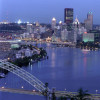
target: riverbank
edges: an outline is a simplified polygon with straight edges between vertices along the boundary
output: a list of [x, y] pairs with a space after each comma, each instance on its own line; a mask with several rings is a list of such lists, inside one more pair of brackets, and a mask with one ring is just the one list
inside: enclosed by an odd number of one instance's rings
[[30, 62], [31, 63], [35, 62], [48, 58], [46, 50], [42, 49], [44, 48], [39, 48], [40, 50], [40, 54], [35, 54], [30, 57], [26, 57], [17, 59], [13, 61], [8, 61], [20, 67], [24, 66], [28, 66]]
[[[30, 44], [30, 46], [28, 46], [32, 51], [34, 47], [35, 48], [38, 49], [39, 53], [35, 53], [34, 55], [34, 53], [30, 56], [25, 56], [17, 59], [17, 58], [12, 60], [11, 58], [8, 59], [8, 63], [9, 62], [16, 65], [20, 67], [27, 66], [28, 66], [30, 62], [31, 64], [42, 60], [48, 59], [47, 53], [46, 50], [45, 50], [42, 48], [38, 48], [33, 46], [33, 48]], [[0, 68], [0, 72], [6, 74], [8, 73], [8, 71], [4, 69]], [[21, 48], [28, 48], [25, 46], [23, 46], [19, 49], [17, 50], [21, 50]], [[12, 58], [13, 58], [13, 57], [12, 56]], [[15, 57], [14, 56], [14, 58], [15, 58]]]
[[76, 48], [87, 49], [85, 50], [95, 51], [100, 50], [100, 46], [99, 42], [93, 43], [95, 42], [80, 42], [76, 44]]
[[55, 47], [70, 47], [73, 48], [71, 47], [78, 48], [79, 48], [83, 50], [84, 48], [84, 50], [95, 51], [100, 50], [100, 45], [97, 41], [97, 43], [91, 42], [79, 42], [73, 45], [67, 44], [58, 44], [60, 43], [56, 44], [52, 44], [55, 45], [57, 46]]
[[[50, 59], [42, 61], [35, 63], [30, 66], [30, 65], [26, 67], [23, 67], [23, 69], [32, 74], [44, 83], [47, 82], [49, 83], [49, 87], [51, 90], [53, 86], [54, 88], [55, 86], [56, 90], [63, 91], [73, 91], [77, 92], [77, 88], [78, 89], [81, 87], [86, 90], [89, 90], [89, 93], [91, 93], [95, 94], [97, 89], [99, 91], [96, 93], [100, 93], [99, 77], [100, 75], [100, 67], [97, 65], [100, 65], [100, 51], [95, 52], [89, 51], [88, 53], [84, 52], [82, 52], [82, 50], [75, 48], [64, 48], [61, 47], [57, 48], [46, 48], [46, 51]], [[19, 90], [19, 86], [20, 87], [24, 85], [24, 89], [28, 89], [32, 88], [28, 86], [22, 79], [15, 75], [12, 74], [14, 73], [9, 73], [5, 79], [1, 79], [1, 86], [4, 86], [6, 79], [7, 85], [9, 88], [12, 82], [11, 81], [12, 79], [16, 85], [15, 85]], [[28, 100], [33, 100], [33, 98], [36, 100], [46, 100], [44, 99], [46, 98], [42, 99], [42, 97], [38, 98], [40, 97], [35, 98], [35, 96], [26, 95], [14, 94], [13, 95], [8, 93], [4, 94], [2, 92], [3, 97], [1, 97], [5, 100], [6, 100], [6, 95], [8, 95], [10, 100], [14, 100], [14, 98], [17, 98], [19, 100], [23, 100], [23, 97], [25, 100], [30, 99]], [[17, 85], [21, 80], [22, 85]], [[42, 44], [41, 47], [45, 46], [46, 45]], [[12, 78], [13, 76], [13, 79]]]

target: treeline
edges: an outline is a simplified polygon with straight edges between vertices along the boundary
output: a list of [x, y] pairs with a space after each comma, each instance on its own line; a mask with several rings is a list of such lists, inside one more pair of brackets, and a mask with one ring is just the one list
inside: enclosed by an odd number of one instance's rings
[[[40, 50], [40, 54], [35, 54], [30, 57], [26, 57], [17, 59], [14, 61], [10, 61], [9, 59], [9, 62], [16, 65], [20, 67], [24, 66], [28, 66], [30, 62], [34, 62], [39, 61], [42, 59], [47, 57], [47, 53], [46, 50], [42, 49], [44, 48], [39, 48]], [[0, 68], [0, 72], [6, 74], [8, 73], [8, 71], [4, 69]]]
[[26, 57], [17, 59], [14, 61], [12, 62], [11, 60], [10, 62], [20, 67], [24, 66], [28, 66], [30, 62], [39, 61], [44, 58], [47, 57], [47, 53], [46, 50], [45, 50], [42, 48], [40, 48], [40, 54], [35, 54], [30, 57]]
[[0, 73], [2, 73], [6, 74], [10, 71], [0, 68]]
[[88, 48], [100, 48], [100, 44], [97, 42], [78, 42], [76, 46], [76, 47], [80, 47], [83, 48], [81, 47]]

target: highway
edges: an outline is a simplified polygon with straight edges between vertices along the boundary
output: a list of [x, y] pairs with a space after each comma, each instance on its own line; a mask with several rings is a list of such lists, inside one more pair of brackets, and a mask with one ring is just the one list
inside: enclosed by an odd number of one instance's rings
[[38, 95], [42, 96], [43, 95], [39, 92], [34, 90], [32, 91], [30, 90], [18, 89], [6, 88], [2, 87], [1, 89], [0, 87], [0, 91], [4, 92], [15, 93], [23, 94], [34, 95]]
[[[35, 90], [31, 90], [17, 89], [7, 88], [1, 87], [0, 90], [2, 92], [17, 93], [20, 94], [35, 95], [43, 96], [41, 93], [41, 92]], [[62, 97], [60, 96], [67, 97], [72, 97], [77, 95], [77, 92], [73, 92], [61, 91], [55, 91], [56, 98], [57, 97]], [[88, 97], [85, 98], [90, 98], [90, 100], [100, 100], [100, 94], [92, 94]]]

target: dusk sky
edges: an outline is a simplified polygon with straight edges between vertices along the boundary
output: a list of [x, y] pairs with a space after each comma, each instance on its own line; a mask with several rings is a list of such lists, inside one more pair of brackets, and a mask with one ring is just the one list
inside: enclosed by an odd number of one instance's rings
[[94, 24], [100, 24], [100, 0], [0, 0], [0, 19], [1, 21], [6, 20], [12, 21], [14, 22], [18, 20], [19, 19], [20, 19], [24, 22], [25, 21], [33, 22], [37, 21], [46, 23], [50, 23], [53, 16], [54, 17], [58, 20], [56, 21], [58, 21], [62, 20], [63, 22], [64, 18], [64, 8], [74, 8], [74, 18], [77, 15], [80, 22], [83, 22], [85, 18], [86, 20], [87, 14], [90, 10], [91, 11], [93, 12], [94, 18]]

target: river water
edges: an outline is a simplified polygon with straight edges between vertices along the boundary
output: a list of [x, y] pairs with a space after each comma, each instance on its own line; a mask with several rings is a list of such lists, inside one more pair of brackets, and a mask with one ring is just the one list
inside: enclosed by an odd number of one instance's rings
[[[99, 94], [100, 92], [100, 51], [82, 51], [81, 49], [77, 48], [59, 47], [53, 47], [49, 44], [42, 44], [38, 46], [42, 46], [46, 47], [47, 52], [49, 57], [49, 59], [34, 63], [34, 64], [27, 66], [29, 67], [24, 67], [22, 68], [29, 72], [35, 76], [44, 83], [47, 82], [49, 83], [49, 88], [51, 88], [55, 87], [57, 89], [55, 90], [60, 90], [65, 91], [63, 90], [70, 91], [76, 92], [81, 86], [84, 90], [85, 89], [89, 90], [90, 93], [96, 93], [96, 91], [97, 89]], [[5, 86], [11, 88], [9, 87], [21, 88], [21, 86], [24, 86], [26, 90], [27, 89], [32, 89], [32, 87], [27, 84], [29, 83], [27, 83], [18, 77], [12, 74], [13, 73], [8, 73], [8, 74], [5, 79], [0, 79], [0, 87]], [[0, 92], [0, 100], [45, 100], [45, 98], [44, 97], [28, 95], [21, 94], [17, 94]]]

